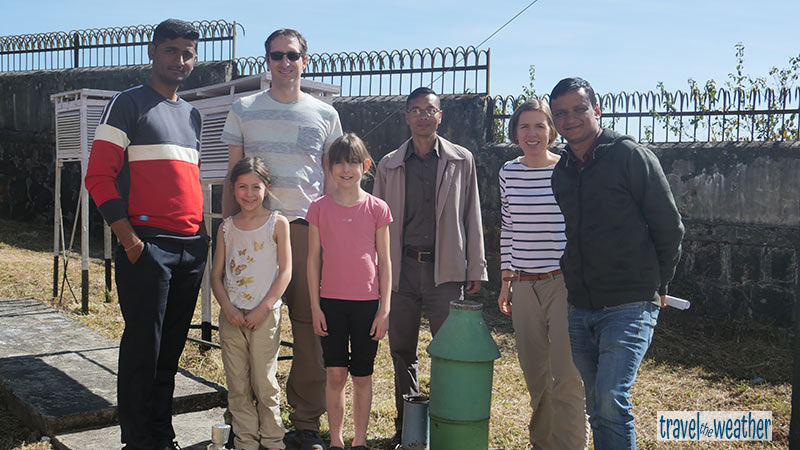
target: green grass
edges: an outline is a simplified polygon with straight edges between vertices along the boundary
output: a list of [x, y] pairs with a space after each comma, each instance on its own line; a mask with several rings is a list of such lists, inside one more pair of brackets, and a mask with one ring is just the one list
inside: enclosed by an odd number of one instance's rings
[[[793, 335], [791, 331], [728, 318], [694, 317], [691, 310], [683, 312], [669, 309], [662, 312], [652, 345], [639, 372], [633, 393], [639, 447], [645, 449], [787, 448], [789, 431]], [[27, 224], [0, 220], [0, 298], [35, 297], [103, 334], [118, 340], [123, 327], [113, 288], [111, 303], [104, 303], [104, 272], [101, 259], [92, 259], [90, 271], [90, 315], [82, 315], [76, 298], [80, 300], [80, 259], [76, 255], [69, 263], [68, 278], [72, 283], [75, 299], [67, 288], [62, 298], [52, 298], [52, 228], [47, 225]], [[527, 423], [530, 415], [529, 398], [517, 360], [510, 319], [497, 312], [494, 292], [485, 292], [475, 299], [484, 302], [484, 317], [502, 354], [495, 363], [489, 447], [512, 449], [528, 449]], [[774, 418], [773, 442], [769, 443], [665, 443], [656, 440], [656, 413], [663, 410], [771, 410]], [[380, 345], [374, 375], [374, 397], [367, 443], [374, 449], [386, 449], [393, 432], [394, 405], [392, 365], [385, 339]], [[50, 448], [50, 444], [39, 442], [39, 433], [16, 420], [4, 405], [0, 405], [0, 449], [44, 450]], [[188, 344], [181, 360], [180, 366], [224, 386], [224, 373], [218, 349], [200, 353], [197, 345]], [[424, 349], [432, 338], [424, 322], [420, 340], [420, 368], [422, 391], [428, 391], [430, 361]], [[290, 362], [280, 362], [278, 374], [279, 381], [285, 384]], [[92, 256], [101, 257], [102, 239], [92, 241]], [[284, 338], [290, 339], [289, 323], [284, 314], [283, 327]], [[352, 424], [345, 431], [345, 438], [352, 437]], [[199, 306], [193, 323], [200, 323]], [[323, 430], [328, 428], [323, 415]], [[213, 316], [216, 323], [216, 307]]]

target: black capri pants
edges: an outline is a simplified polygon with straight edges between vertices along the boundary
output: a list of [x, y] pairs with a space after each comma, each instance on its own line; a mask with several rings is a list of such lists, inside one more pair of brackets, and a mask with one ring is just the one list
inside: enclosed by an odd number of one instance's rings
[[321, 342], [325, 367], [346, 367], [351, 375], [360, 377], [372, 375], [378, 346], [378, 341], [371, 339], [370, 330], [379, 306], [379, 300], [345, 300], [320, 298], [320, 306], [325, 316], [328, 336], [322, 336]]

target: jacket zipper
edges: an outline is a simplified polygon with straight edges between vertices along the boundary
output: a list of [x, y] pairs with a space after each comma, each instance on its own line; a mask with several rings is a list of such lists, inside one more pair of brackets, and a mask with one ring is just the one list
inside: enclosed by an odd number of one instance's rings
[[577, 179], [578, 203], [578, 210], [579, 214], [578, 219], [578, 246], [581, 263], [581, 280], [589, 302], [590, 308], [594, 310], [594, 305], [591, 297], [591, 293], [586, 284], [585, 275], [584, 259], [582, 237], [583, 206], [582, 193], [583, 186], [582, 181], [582, 170], [580, 170], [576, 163]]

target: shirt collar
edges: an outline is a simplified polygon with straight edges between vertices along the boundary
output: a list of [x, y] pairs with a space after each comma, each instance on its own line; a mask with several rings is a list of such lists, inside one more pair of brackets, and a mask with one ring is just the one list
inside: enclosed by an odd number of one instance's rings
[[[410, 139], [407, 147], [406, 154], [404, 158], [404, 161], [410, 160], [411, 156], [416, 154], [414, 150], [413, 139]], [[438, 158], [440, 158], [439, 143], [439, 138], [437, 137], [435, 141], [432, 149], [432, 153]]]
[[600, 137], [603, 131], [603, 128], [600, 128], [597, 133], [590, 147], [584, 154], [582, 159], [579, 159], [573, 152], [570, 147], [567, 153], [569, 158], [581, 169], [583, 168], [594, 158], [595, 152], [599, 143]]

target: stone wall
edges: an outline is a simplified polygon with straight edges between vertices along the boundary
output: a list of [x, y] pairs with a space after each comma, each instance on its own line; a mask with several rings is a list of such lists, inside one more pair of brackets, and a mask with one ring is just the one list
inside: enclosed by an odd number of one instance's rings
[[672, 290], [693, 300], [699, 311], [713, 314], [752, 318], [758, 321], [788, 326], [793, 322], [798, 282], [798, 250], [800, 246], [800, 143], [730, 143], [662, 144], [655, 147], [669, 180], [687, 228], [683, 255]]

